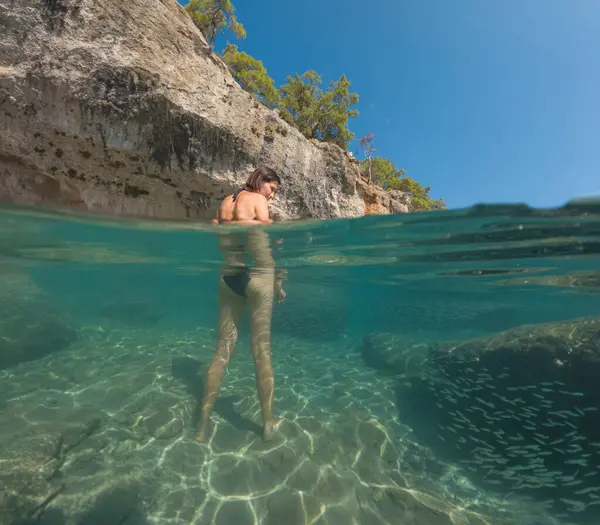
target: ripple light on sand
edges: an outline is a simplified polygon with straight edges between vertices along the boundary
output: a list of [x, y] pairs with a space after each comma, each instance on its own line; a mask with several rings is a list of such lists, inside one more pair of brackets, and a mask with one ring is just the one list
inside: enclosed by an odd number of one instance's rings
[[476, 525], [513, 523], [508, 515], [468, 484], [461, 485], [459, 474], [451, 485], [439, 482], [453, 477], [453, 468], [438, 461], [411, 436], [411, 430], [400, 422], [394, 399], [394, 384], [361, 367], [352, 347], [345, 352], [277, 336], [272, 343], [276, 383], [275, 414], [285, 419], [275, 439], [263, 444], [253, 368], [247, 341], [239, 341], [216, 406], [212, 434], [205, 445], [192, 440], [203, 377], [214, 347], [214, 334], [209, 330], [181, 334], [144, 330], [136, 331], [105, 327], [89, 327], [69, 351], [3, 372], [2, 430], [0, 434], [0, 484], [9, 489], [0, 501], [4, 524], [18, 518], [47, 520], [64, 515], [64, 523], [104, 524], [125, 522], [129, 524], [301, 525], [466, 524]]

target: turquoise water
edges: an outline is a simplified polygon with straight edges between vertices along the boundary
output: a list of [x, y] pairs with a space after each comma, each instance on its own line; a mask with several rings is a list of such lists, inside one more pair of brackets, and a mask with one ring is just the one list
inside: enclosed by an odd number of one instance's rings
[[204, 374], [215, 350], [218, 313], [218, 273], [222, 260], [215, 226], [104, 218], [7, 208], [0, 210], [0, 463], [0, 522], [10, 524], [291, 524], [593, 524], [600, 511], [600, 394], [596, 386], [600, 369], [600, 205], [591, 203], [541, 211], [520, 206], [494, 206], [440, 213], [277, 224], [267, 229], [277, 267], [287, 269], [285, 303], [273, 305], [272, 356], [275, 379], [274, 411], [285, 420], [275, 440], [264, 444], [248, 335], [248, 318], [243, 318], [238, 342], [214, 410], [214, 431], [208, 444], [194, 442], [194, 425]]

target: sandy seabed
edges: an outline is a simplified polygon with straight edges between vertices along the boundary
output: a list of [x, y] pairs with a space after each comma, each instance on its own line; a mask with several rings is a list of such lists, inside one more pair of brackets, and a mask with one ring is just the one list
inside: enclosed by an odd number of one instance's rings
[[351, 341], [343, 348], [275, 336], [272, 346], [276, 382], [275, 413], [285, 419], [275, 440], [264, 444], [252, 361], [247, 340], [241, 339], [231, 362], [213, 416], [213, 432], [207, 445], [194, 442], [194, 429], [205, 372], [214, 350], [215, 332], [202, 329], [188, 333], [103, 326], [88, 326], [68, 350], [0, 372], [2, 391], [0, 399], [0, 521], [5, 525], [140, 525], [147, 524], [192, 525], [351, 525], [416, 524], [501, 525], [518, 523], [509, 505], [480, 493], [458, 470], [436, 459], [400, 419], [393, 389], [397, 379], [386, 378], [365, 367]]

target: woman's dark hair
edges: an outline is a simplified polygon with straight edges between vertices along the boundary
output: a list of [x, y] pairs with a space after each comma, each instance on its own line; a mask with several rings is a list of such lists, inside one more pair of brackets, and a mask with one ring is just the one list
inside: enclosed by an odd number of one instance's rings
[[274, 182], [281, 186], [281, 182], [280, 178], [274, 170], [270, 168], [262, 166], [256, 169], [248, 178], [245, 185], [245, 189], [248, 191], [259, 191], [264, 183]]

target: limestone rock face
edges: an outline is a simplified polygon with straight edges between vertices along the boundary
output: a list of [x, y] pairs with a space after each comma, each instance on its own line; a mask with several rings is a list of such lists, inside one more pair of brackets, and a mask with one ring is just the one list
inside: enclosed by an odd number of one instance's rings
[[220, 58], [208, 55], [207, 42], [175, 0], [0, 0], [0, 200], [26, 204], [58, 206], [102, 213], [176, 219], [205, 219], [212, 216], [221, 198], [243, 183], [249, 173], [261, 163], [275, 168], [285, 182], [271, 209], [277, 219], [354, 217], [369, 213], [400, 213], [408, 211], [409, 197], [389, 194], [361, 182], [357, 162], [339, 147], [308, 139], [238, 86]]

